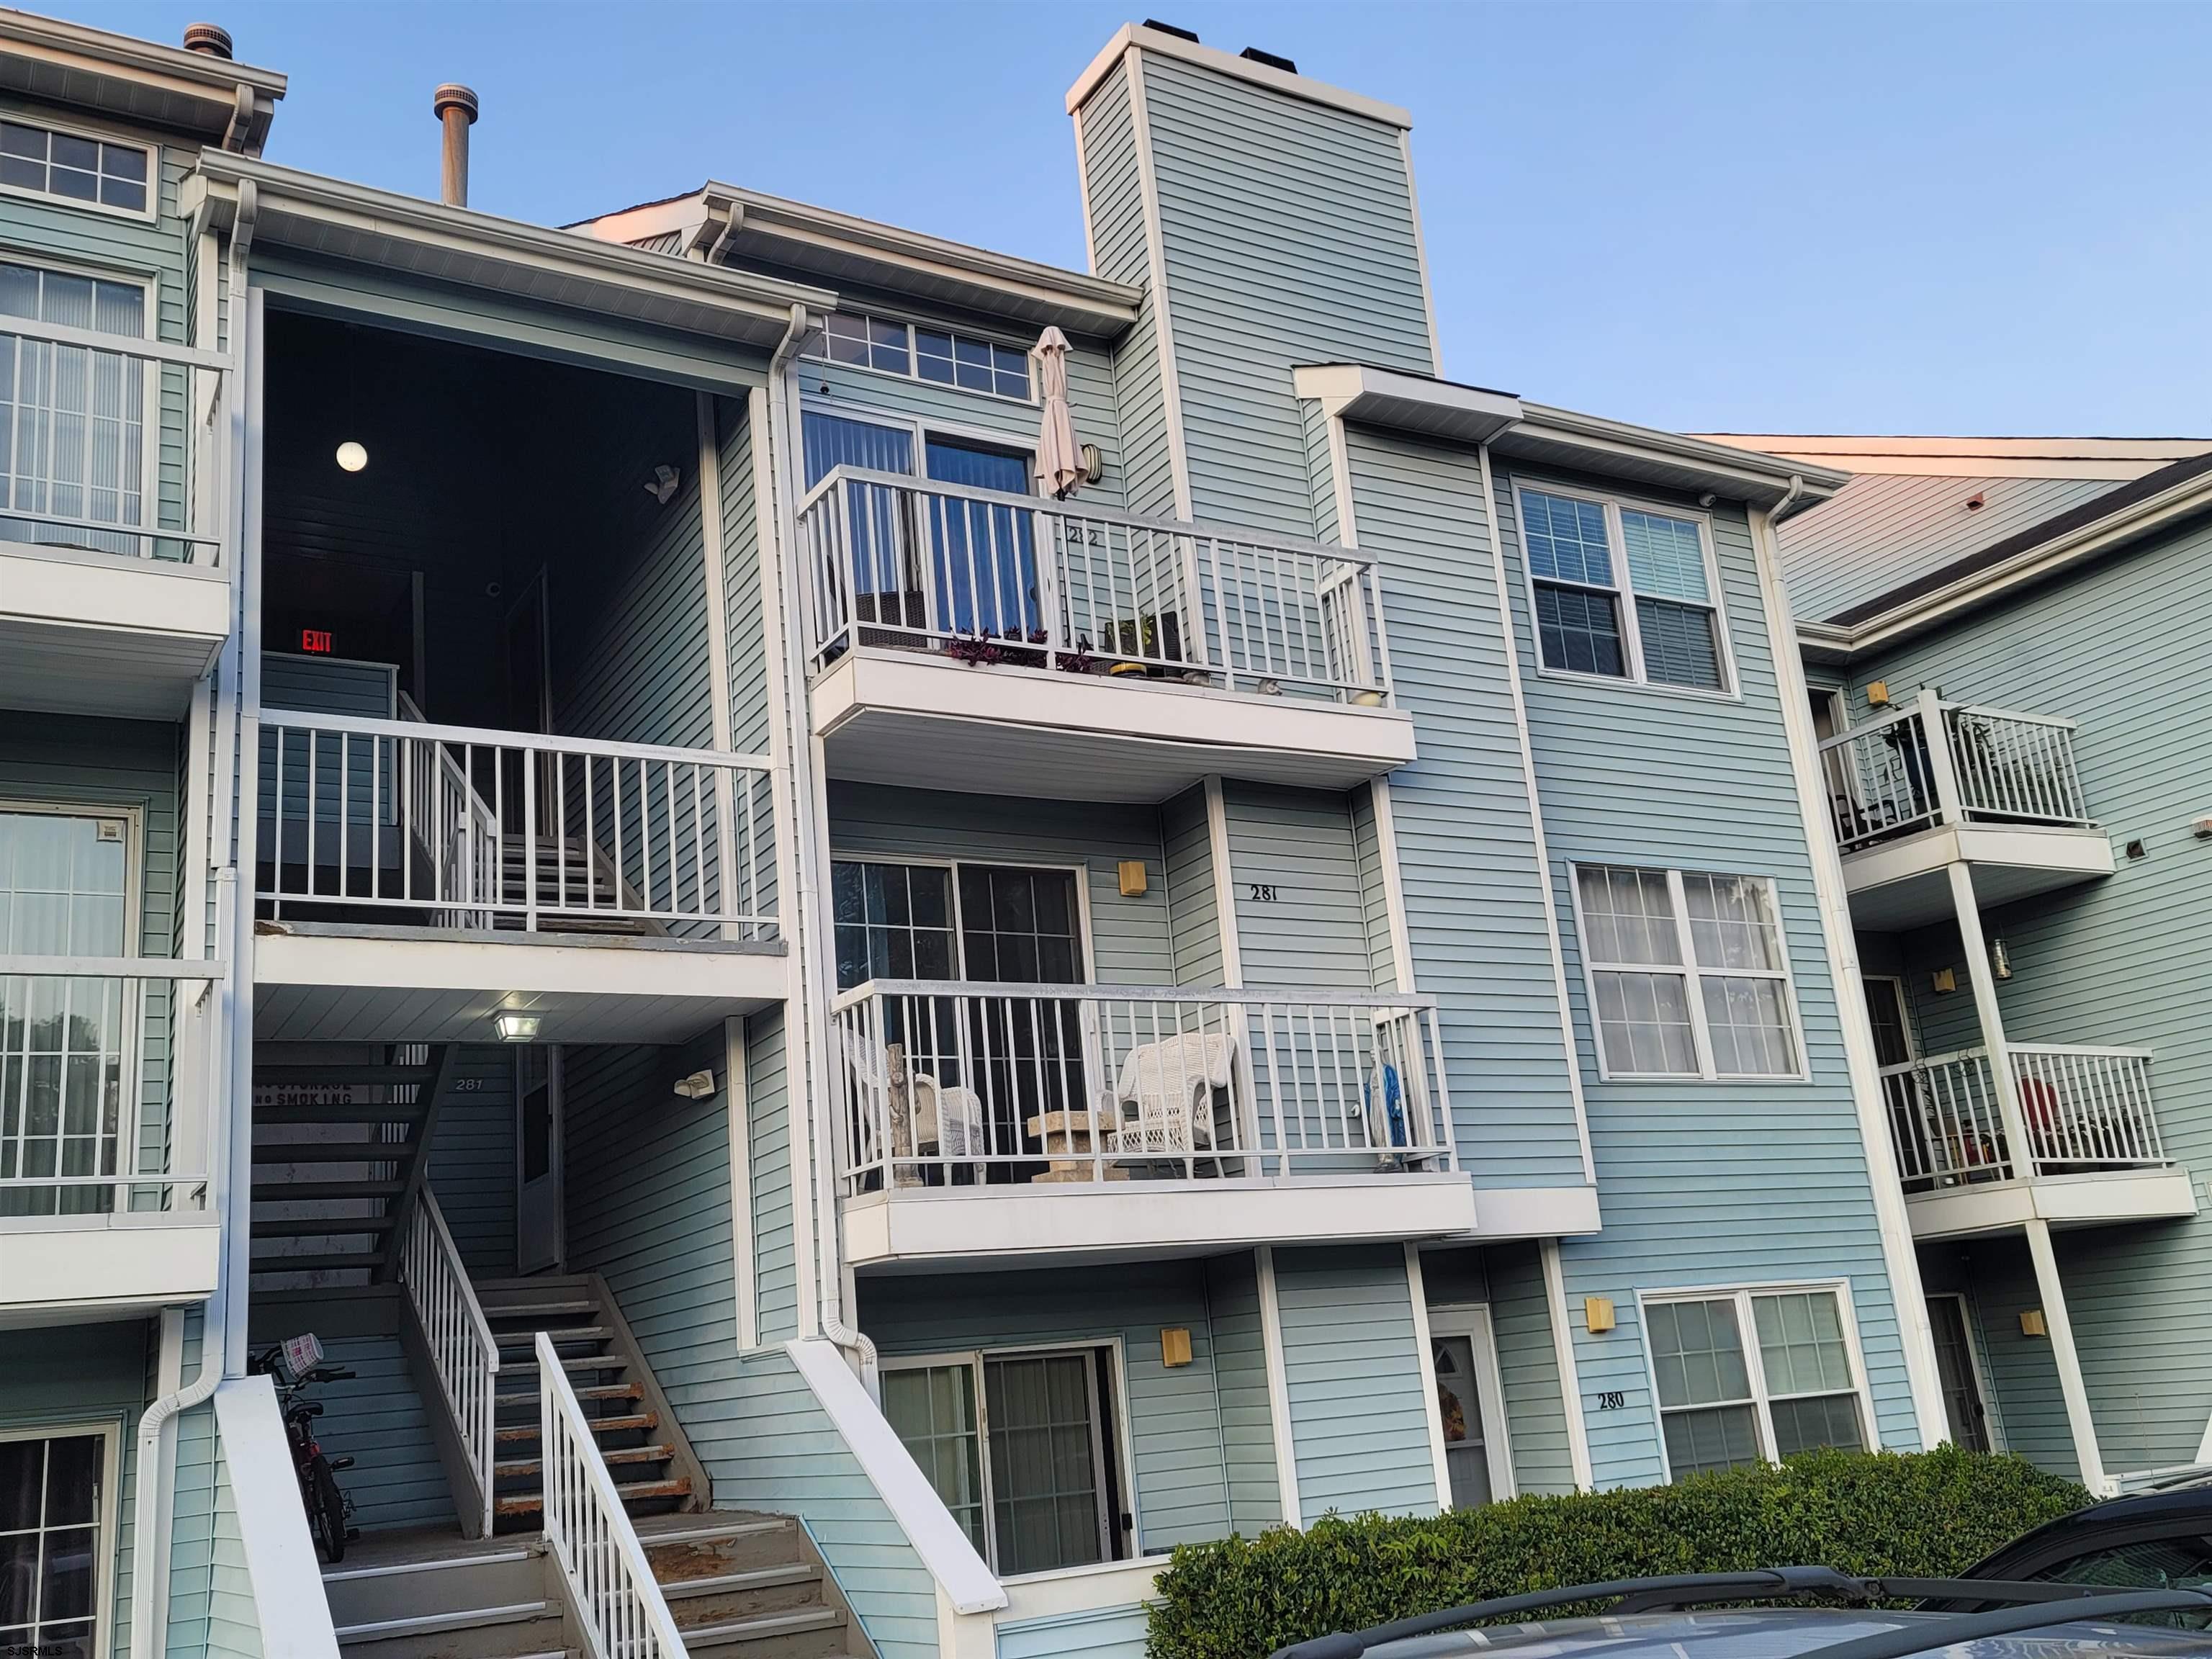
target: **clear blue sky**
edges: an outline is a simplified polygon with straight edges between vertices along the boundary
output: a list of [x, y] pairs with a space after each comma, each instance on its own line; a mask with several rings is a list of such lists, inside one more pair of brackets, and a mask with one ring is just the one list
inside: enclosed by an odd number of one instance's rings
[[[2212, 76], [2212, 6], [2100, 4], [1229, 4], [1146, 0], [1149, 10], [1233, 51], [1252, 44], [1296, 58], [1305, 73], [1408, 106], [1448, 374], [1547, 401], [1672, 428], [1746, 430], [2212, 434], [2212, 199], [2203, 112]], [[404, 191], [436, 192], [433, 85], [459, 78], [481, 93], [472, 199], [483, 209], [553, 224], [690, 188], [711, 176], [1052, 262], [1084, 264], [1065, 89], [1116, 26], [1148, 10], [1100, 0], [1052, 4], [337, 3], [29, 2], [35, 8], [172, 42], [198, 15], [226, 24], [244, 58], [289, 74], [270, 158]]]

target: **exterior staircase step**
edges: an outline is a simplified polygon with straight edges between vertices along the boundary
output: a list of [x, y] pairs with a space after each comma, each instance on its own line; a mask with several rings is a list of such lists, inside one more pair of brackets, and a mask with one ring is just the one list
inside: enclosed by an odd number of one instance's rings
[[413, 1142], [379, 1142], [364, 1140], [284, 1142], [257, 1141], [252, 1149], [254, 1163], [286, 1163], [405, 1164], [412, 1156]]
[[[258, 1238], [338, 1237], [388, 1232], [397, 1223], [391, 1216], [316, 1216], [276, 1219], [254, 1219], [252, 1232]], [[267, 1202], [288, 1200], [264, 1195], [259, 1201]], [[254, 1259], [258, 1268], [262, 1258]]]
[[381, 1250], [373, 1249], [354, 1252], [301, 1253], [295, 1255], [254, 1255], [250, 1268], [252, 1273], [321, 1272], [356, 1268], [379, 1269], [384, 1259]]
[[[560, 1363], [562, 1369], [570, 1373], [626, 1370], [631, 1367], [627, 1357], [615, 1353], [562, 1357]], [[538, 1369], [538, 1361], [533, 1358], [511, 1364], [502, 1359], [500, 1374], [535, 1374]]]
[[428, 1085], [435, 1080], [435, 1067], [425, 1066], [350, 1064], [323, 1065], [309, 1064], [255, 1065], [252, 1079], [257, 1085], [310, 1086], [371, 1085]]
[[[255, 1204], [295, 1203], [343, 1199], [360, 1200], [395, 1196], [406, 1190], [405, 1182], [346, 1180], [319, 1181], [296, 1179], [284, 1182], [264, 1182], [254, 1189], [252, 1196]], [[257, 1224], [256, 1231], [264, 1231], [270, 1224]]]
[[511, 1322], [531, 1322], [531, 1329], [538, 1328], [538, 1322], [551, 1319], [597, 1315], [598, 1304], [589, 1300], [547, 1301], [543, 1303], [504, 1304], [495, 1301], [484, 1301], [480, 1291], [479, 1301], [489, 1322], [495, 1325]]
[[[673, 1456], [674, 1448], [667, 1444], [649, 1444], [637, 1447], [601, 1450], [601, 1460], [611, 1468], [631, 1464], [648, 1464], [666, 1462]], [[523, 1479], [542, 1476], [542, 1459], [531, 1458], [494, 1462], [495, 1479]]]
[[262, 1124], [383, 1123], [415, 1122], [420, 1120], [427, 1109], [423, 1102], [368, 1103], [337, 1103], [256, 1106], [253, 1121]]
[[763, 1568], [694, 1578], [657, 1578], [665, 1598], [672, 1603], [718, 1595], [818, 1583], [822, 1577], [821, 1568], [811, 1562], [798, 1562]]
[[[779, 1638], [818, 1634], [840, 1641], [848, 1620], [842, 1612], [827, 1606], [775, 1613], [749, 1619], [685, 1627], [679, 1614], [678, 1622], [687, 1650], [694, 1653], [707, 1648], [766, 1642]], [[819, 1651], [832, 1652], [835, 1647], [825, 1646]]]
[[[590, 1424], [596, 1436], [628, 1432], [648, 1432], [658, 1426], [659, 1419], [657, 1413], [644, 1412], [632, 1414], [593, 1419]], [[498, 1429], [495, 1440], [503, 1444], [535, 1443], [542, 1435], [542, 1424], [534, 1421]]]
[[[692, 1484], [688, 1479], [678, 1479], [616, 1484], [616, 1492], [624, 1504], [689, 1497]], [[541, 1514], [544, 1506], [541, 1492], [497, 1498], [495, 1512], [502, 1516]]]
[[[644, 1390], [641, 1384], [633, 1382], [577, 1388], [574, 1391], [580, 1403], [617, 1399], [635, 1401], [643, 1398]], [[537, 1408], [540, 1401], [535, 1389], [528, 1393], [501, 1394], [495, 1396], [495, 1406], [503, 1408]], [[501, 1376], [508, 1375], [507, 1368], [502, 1368]]]
[[[586, 1342], [605, 1342], [614, 1335], [611, 1328], [592, 1325], [551, 1328], [543, 1331], [557, 1347]], [[532, 1349], [538, 1332], [535, 1330], [495, 1333], [495, 1340], [501, 1348]]]

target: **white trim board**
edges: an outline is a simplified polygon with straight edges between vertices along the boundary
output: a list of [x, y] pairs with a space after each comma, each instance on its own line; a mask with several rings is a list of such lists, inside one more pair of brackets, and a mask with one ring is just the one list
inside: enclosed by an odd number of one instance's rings
[[258, 1376], [226, 1381], [216, 1390], [215, 1403], [222, 1453], [229, 1477], [267, 1659], [337, 1659], [339, 1651], [291, 1460], [289, 1445], [270, 1377]]
[[1285, 1523], [1301, 1528], [1305, 1524], [1300, 1496], [1285, 1348], [1272, 1244], [1255, 1249], [1257, 1296], [1261, 1313], [1264, 1360], [1270, 1404], [1271, 1433], [1274, 1451], [1280, 1509]]

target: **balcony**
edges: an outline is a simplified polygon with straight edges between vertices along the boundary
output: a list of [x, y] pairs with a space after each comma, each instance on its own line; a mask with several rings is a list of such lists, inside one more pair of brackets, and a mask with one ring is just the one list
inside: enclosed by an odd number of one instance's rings
[[2140, 1050], [2008, 1043], [2003, 1053], [2014, 1089], [2008, 1100], [1998, 1095], [1989, 1049], [1978, 1047], [1886, 1067], [1881, 1073], [1899, 1170], [1916, 1237], [1943, 1237], [2003, 1231], [2036, 1218], [2060, 1226], [2194, 1215], [2196, 1206], [2189, 1174], [2166, 1157], [2154, 1107], [2148, 1054]]
[[216, 1283], [221, 1227], [210, 1197], [215, 990], [225, 970], [218, 962], [0, 955], [0, 1327], [32, 1326], [72, 1319], [139, 1315], [210, 1295]]
[[840, 995], [833, 1007], [842, 1227], [847, 1256], [860, 1269], [1052, 1255], [1072, 1260], [1276, 1243], [1430, 1238], [1473, 1230], [1474, 1192], [1457, 1164], [1434, 1003], [1427, 999], [1291, 989], [1238, 990], [873, 981]]
[[1863, 927], [1890, 931], [1920, 926], [1954, 914], [1949, 866], [1966, 866], [1979, 907], [2004, 903], [2112, 873], [2111, 845], [2089, 815], [2075, 763], [2073, 722], [2041, 715], [1947, 702], [1924, 689], [1912, 705], [1822, 742], [1823, 774], [1855, 921]]
[[[232, 605], [225, 538], [228, 357], [108, 331], [11, 317], [0, 328], [0, 356], [15, 386], [9, 476], [0, 482], [0, 708], [163, 720], [179, 718], [228, 634]], [[87, 282], [103, 315], [139, 290]], [[65, 302], [50, 291], [49, 308]]]
[[1346, 550], [840, 466], [807, 494], [798, 519], [814, 726], [825, 739], [832, 776], [945, 789], [949, 749], [978, 780], [1022, 779], [1024, 792], [1064, 799], [1163, 800], [1211, 773], [1340, 790], [1407, 763], [1415, 754], [1410, 716], [1394, 708], [1376, 569]]
[[786, 965], [775, 915], [775, 861], [769, 761], [760, 757], [337, 715], [264, 710], [257, 781], [257, 1038], [261, 1041], [442, 1042], [487, 1039], [501, 1012], [537, 1016], [543, 1042], [680, 1042], [722, 1016], [748, 1012], [784, 995]]

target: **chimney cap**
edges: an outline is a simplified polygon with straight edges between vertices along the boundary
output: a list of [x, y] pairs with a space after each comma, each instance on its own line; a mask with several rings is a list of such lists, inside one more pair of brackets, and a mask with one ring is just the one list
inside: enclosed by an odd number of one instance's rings
[[1297, 74], [1297, 64], [1293, 59], [1249, 46], [1237, 55], [1244, 59], [1292, 74]]
[[464, 112], [467, 120], [473, 125], [478, 116], [480, 105], [477, 96], [472, 89], [464, 84], [449, 82], [440, 85], [434, 93], [434, 113], [442, 119], [448, 109], [459, 109]]
[[182, 44], [185, 50], [228, 61], [234, 57], [233, 38], [221, 25], [208, 21], [197, 21], [188, 25], [184, 32]]

